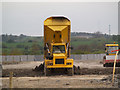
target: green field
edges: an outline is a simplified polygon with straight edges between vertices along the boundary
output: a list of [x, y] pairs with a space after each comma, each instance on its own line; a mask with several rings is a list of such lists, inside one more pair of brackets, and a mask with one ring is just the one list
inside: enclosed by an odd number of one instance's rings
[[[38, 55], [43, 54], [43, 37], [35, 37], [20, 35], [21, 36], [7, 35], [2, 35], [2, 55]], [[82, 38], [78, 36], [72, 36], [71, 39], [71, 45], [73, 48], [71, 51], [72, 54], [85, 54], [104, 53], [105, 43], [114, 43], [114, 42], [118, 43], [116, 37], [116, 36], [105, 37], [104, 35], [100, 37], [83, 38]]]
[[72, 45], [74, 49], [73, 49], [72, 53], [75, 54], [93, 54], [104, 53], [105, 45], [107, 43], [114, 43], [114, 42], [118, 43], [119, 42], [112, 40], [110, 37], [110, 39], [102, 37], [98, 38], [88, 38], [90, 39], [80, 38], [72, 37], [71, 40], [71, 47]]

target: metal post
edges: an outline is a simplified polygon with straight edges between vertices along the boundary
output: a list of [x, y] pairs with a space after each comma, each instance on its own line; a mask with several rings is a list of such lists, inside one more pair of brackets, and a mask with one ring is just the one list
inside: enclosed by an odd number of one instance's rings
[[114, 83], [114, 76], [116, 63], [117, 56], [119, 51], [117, 51], [116, 54], [114, 62], [113, 73], [112, 82], [112, 86]]

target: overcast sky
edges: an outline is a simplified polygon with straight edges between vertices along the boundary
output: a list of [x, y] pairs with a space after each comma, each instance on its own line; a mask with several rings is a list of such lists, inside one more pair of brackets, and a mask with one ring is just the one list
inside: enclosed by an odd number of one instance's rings
[[71, 31], [74, 32], [93, 32], [100, 31], [103, 33], [109, 33], [108, 30], [109, 29], [108, 27], [110, 23], [111, 27], [111, 34], [118, 34], [118, 3], [116, 2], [3, 2], [2, 5], [2, 33], [6, 34], [13, 34], [17, 35], [22, 34], [34, 36], [39, 36], [43, 35], [43, 23], [46, 18], [52, 16], [60, 15], [68, 17], [71, 21]]

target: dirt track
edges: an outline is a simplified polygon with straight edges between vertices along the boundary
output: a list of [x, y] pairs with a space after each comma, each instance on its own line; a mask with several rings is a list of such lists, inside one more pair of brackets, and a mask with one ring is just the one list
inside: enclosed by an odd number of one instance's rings
[[[18, 64], [13, 64], [3, 65], [3, 69], [33, 69], [37, 66], [38, 66], [42, 63], [44, 62], [42, 61], [43, 62], [39, 61], [33, 61], [29, 62], [21, 62]], [[102, 60], [79, 60], [81, 61], [77, 60], [74, 60], [74, 65], [76, 66], [80, 66], [80, 68], [104, 68], [102, 64], [99, 62], [102, 62]]]
[[[44, 62], [22, 62], [18, 64], [3, 65], [3, 69], [2, 76], [4, 77], [8, 77], [9, 75], [9, 71], [15, 72], [14, 73], [14, 75], [12, 76], [17, 77], [24, 77], [28, 76], [26, 77], [30, 77], [33, 76], [31, 77], [40, 76], [44, 76], [43, 67], [43, 65], [41, 69], [41, 66], [40, 69], [36, 70], [35, 69], [36, 65], [37, 66], [39, 67], [40, 64]], [[102, 63], [99, 62], [101, 62], [100, 60], [96, 61], [89, 61], [91, 60], [87, 61], [76, 61], [78, 60], [74, 61], [74, 65], [77, 66], [75, 67], [74, 68], [74, 74], [77, 75], [107, 75], [112, 74], [113, 70], [113, 68], [111, 67], [103, 67]], [[120, 68], [118, 67], [116, 67], [116, 72], [114, 73], [119, 74], [120, 74]], [[76, 67], [80, 66], [78, 67], [80, 67], [79, 69], [77, 68]], [[65, 72], [66, 73], [61, 73], [63, 74], [67, 73]]]
[[[4, 77], [8, 77], [9, 75], [10, 70], [12, 72], [14, 72], [14, 75], [12, 76], [17, 77], [27, 77], [25, 76], [29, 77], [44, 76], [44, 72], [42, 71], [34, 71], [31, 69], [5, 69], [4, 71], [3, 69], [2, 76]], [[112, 68], [108, 68], [100, 69], [101, 68], [97, 69], [99, 68], [95, 69], [91, 69], [83, 68], [79, 70], [74, 72], [75, 75], [108, 75], [112, 74], [112, 70], [114, 70]], [[120, 74], [120, 70], [118, 67], [116, 70], [116, 74]], [[63, 75], [63, 74], [64, 73], [60, 74]], [[66, 75], [65, 73], [64, 75]]]
[[[116, 82], [113, 87], [111, 84], [111, 81], [104, 79], [105, 78], [109, 77], [105, 75], [85, 75], [77, 76], [79, 75], [75, 76], [77, 75], [74, 76], [56, 76], [44, 77], [46, 76], [40, 77], [14, 77], [13, 80], [13, 87], [16, 88], [90, 88], [88, 87], [95, 88], [116, 88], [118, 87]], [[8, 87], [9, 87], [9, 78], [3, 78], [3, 88]]]
[[[8, 84], [9, 80], [8, 75], [9, 77], [9, 73], [11, 70], [14, 74], [13, 73], [14, 84], [14, 88], [18, 88], [22, 87], [24, 88], [28, 87], [35, 88], [43, 88], [45, 87], [50, 88], [54, 88], [58, 87], [65, 88], [67, 87], [72, 88], [83, 88], [87, 87], [96, 88], [94, 87], [101, 88], [105, 88], [118, 87], [117, 80], [116, 78], [116, 82], [114, 86], [111, 85], [111, 78], [110, 80], [106, 79], [107, 77], [112, 78], [111, 76], [113, 68], [111, 67], [103, 67], [101, 61], [99, 60], [97, 61], [74, 61], [74, 65], [79, 66], [80, 66], [80, 69], [75, 70], [74, 76], [67, 76], [67, 75], [62, 73], [61, 75], [47, 76], [49, 77], [44, 76], [43, 70], [34, 70], [36, 66], [38, 66], [43, 62], [22, 62], [18, 64], [3, 65], [3, 74], [2, 72], [3, 80], [3, 86], [4, 88], [9, 86]], [[120, 68], [117, 67], [116, 70], [116, 74], [120, 74]], [[22, 83], [23, 82], [25, 83]]]

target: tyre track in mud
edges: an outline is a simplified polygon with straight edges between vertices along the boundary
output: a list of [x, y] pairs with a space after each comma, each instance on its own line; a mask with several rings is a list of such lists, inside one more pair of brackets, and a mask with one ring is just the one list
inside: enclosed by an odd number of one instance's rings
[[[11, 68], [3, 68], [2, 73], [2, 77], [8, 77], [10, 72], [11, 72], [15, 73], [12, 75], [15, 77], [35, 77], [44, 76], [44, 64], [42, 63], [40, 64], [37, 62], [38, 63], [34, 65], [38, 65], [38, 64], [40, 65], [33, 68], [34, 69], [30, 68], [15, 68], [17, 69]], [[97, 67], [91, 68], [88, 67], [89, 64], [89, 66], [92, 65], [91, 63], [87, 62], [83, 63], [85, 64], [85, 66], [87, 67], [83, 67], [84, 65], [80, 65], [78, 64], [80, 63], [76, 63], [79, 65], [76, 65], [73, 66], [74, 70], [74, 75], [109, 75], [113, 73], [113, 67], [102, 67], [102, 66], [95, 68]], [[64, 70], [62, 70], [62, 72], [55, 70], [53, 70], [55, 71], [50, 74], [53, 75], [67, 75], [67, 72]], [[120, 67], [116, 67], [115, 75], [116, 74], [120, 74]], [[99, 65], [97, 66], [102, 65], [98, 63], [100, 62], [98, 62], [96, 63], [95, 64], [95, 65]], [[88, 64], [87, 66], [86, 63]], [[31, 65], [30, 63], [29, 66]], [[13, 67], [12, 65], [11, 67]]]
[[[44, 71], [42, 70], [26, 69], [3, 69], [2, 72], [2, 77], [8, 77], [9, 76], [9, 72], [13, 72], [13, 76], [16, 77], [35, 77], [44, 76]], [[108, 75], [113, 73], [113, 68], [99, 68], [93, 69], [84, 68], [80, 69], [74, 69], [74, 75]], [[120, 74], [120, 68], [116, 68], [116, 70], [115, 74]], [[59, 72], [59, 76], [60, 75], [67, 75], [65, 71], [64, 74], [63, 73], [63, 72], [60, 74]], [[58, 75], [58, 74], [50, 74], [53, 75]]]

